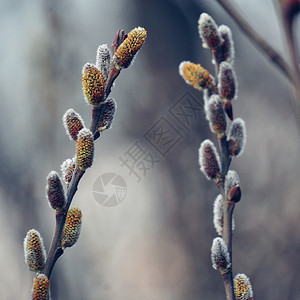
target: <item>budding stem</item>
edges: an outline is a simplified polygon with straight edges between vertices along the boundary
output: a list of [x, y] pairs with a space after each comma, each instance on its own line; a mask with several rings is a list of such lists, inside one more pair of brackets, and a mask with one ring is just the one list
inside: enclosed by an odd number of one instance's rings
[[65, 223], [68, 210], [70, 205], [77, 190], [78, 184], [85, 171], [83, 171], [78, 168], [76, 168], [70, 184], [67, 191], [67, 200], [65, 208], [62, 212], [56, 212], [56, 222], [54, 234], [52, 240], [45, 267], [42, 273], [46, 275], [49, 280], [54, 266], [57, 260], [63, 253], [61, 246], [61, 240], [63, 228]]
[[233, 277], [231, 268], [228, 270], [229, 271], [222, 274], [223, 279], [225, 288], [226, 298], [228, 300], [235, 300], [235, 296], [233, 284], [230, 282], [233, 282]]
[[90, 127], [90, 130], [94, 136], [94, 140], [95, 140], [100, 137], [100, 133], [97, 131], [100, 117], [103, 107], [103, 105], [98, 106], [100, 107], [93, 107], [92, 110], [92, 119]]
[[119, 70], [114, 67], [112, 67], [109, 74], [106, 84], [105, 97], [107, 98], [111, 91], [111, 88], [115, 80], [118, 76], [119, 75], [121, 70]]
[[221, 175], [221, 179], [217, 185], [222, 195], [224, 200], [223, 211], [223, 232], [222, 237], [226, 243], [230, 259], [231, 265], [226, 273], [222, 274], [223, 278], [226, 296], [226, 300], [235, 300], [235, 297], [233, 285], [232, 264], [232, 219], [235, 203], [227, 201], [227, 195], [225, 195], [225, 189], [224, 187], [225, 177], [229, 169], [231, 163], [231, 159], [228, 152], [227, 137], [225, 134], [222, 136], [218, 137], [218, 143], [220, 151], [222, 168]]
[[[221, 178], [223, 179], [223, 183], [225, 181], [225, 177], [229, 169], [231, 161], [231, 159], [228, 152], [228, 147], [227, 138], [226, 134], [223, 135], [218, 137], [218, 143], [220, 151], [221, 159], [221, 168], [222, 166]], [[223, 198], [226, 199], [227, 197]]]

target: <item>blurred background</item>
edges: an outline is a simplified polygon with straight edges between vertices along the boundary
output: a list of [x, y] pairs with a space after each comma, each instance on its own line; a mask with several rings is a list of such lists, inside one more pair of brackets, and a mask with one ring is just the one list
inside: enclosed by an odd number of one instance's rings
[[[205, 138], [216, 139], [209, 131], [202, 108], [202, 94], [186, 85], [178, 73], [178, 66], [183, 59], [199, 63], [214, 72], [209, 51], [202, 48], [197, 29], [199, 14], [206, 12], [213, 16], [218, 25], [227, 24], [232, 30], [236, 49], [235, 66], [239, 84], [238, 100], [233, 103], [234, 115], [245, 120], [247, 128], [247, 143], [244, 155], [232, 161], [232, 168], [238, 171], [241, 180], [242, 198], [235, 208], [235, 229], [233, 239], [233, 258], [234, 274], [245, 273], [251, 280], [256, 299], [300, 299], [299, 272], [300, 261], [299, 136], [291, 102], [291, 87], [285, 78], [252, 44], [242, 33], [226, 12], [214, 1], [203, 0], [185, 1], [181, 0], [123, 1], [119, 0], [57, 1], [22, 1], [2, 0], [0, 4], [0, 59], [1, 63], [0, 76], [1, 145], [0, 192], [0, 240], [0, 299], [29, 299], [33, 275], [24, 264], [23, 240], [28, 230], [34, 228], [40, 232], [48, 251], [54, 228], [54, 212], [48, 205], [45, 195], [46, 177], [51, 170], [60, 171], [61, 162], [74, 156], [75, 145], [66, 135], [61, 119], [67, 109], [72, 108], [81, 114], [88, 127], [90, 123], [91, 108], [83, 100], [81, 81], [81, 68], [87, 62], [94, 63], [97, 47], [105, 42], [110, 46], [118, 28], [129, 32], [133, 27], [142, 26], [149, 32], [146, 42], [131, 68], [121, 71], [111, 94], [119, 104], [112, 129], [105, 131], [96, 143], [95, 163], [82, 179], [72, 205], [80, 207], [84, 216], [80, 240], [58, 260], [51, 277], [52, 299], [126, 299], [172, 300], [225, 299], [223, 282], [219, 273], [212, 268], [210, 254], [211, 242], [217, 235], [212, 223], [212, 207], [218, 189], [199, 172], [198, 147]], [[279, 18], [271, 0], [230, 1], [253, 27], [287, 60], [288, 56]], [[108, 207], [97, 202], [92, 191], [101, 191], [98, 178], [107, 173], [113, 173], [123, 178], [127, 189], [126, 196], [119, 205]], [[175, 134], [168, 145], [160, 152], [145, 138], [161, 121]], [[197, 108], [187, 127], [171, 114], [188, 99], [196, 104]], [[143, 169], [144, 164], [136, 165], [134, 171], [121, 161], [129, 161], [131, 150], [137, 145], [154, 160], [143, 160], [149, 167]]]

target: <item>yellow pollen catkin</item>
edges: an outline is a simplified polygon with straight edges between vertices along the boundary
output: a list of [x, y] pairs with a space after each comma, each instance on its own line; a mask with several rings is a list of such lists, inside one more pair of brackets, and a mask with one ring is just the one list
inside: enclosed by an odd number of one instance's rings
[[42, 274], [38, 274], [33, 280], [32, 299], [33, 300], [46, 300], [50, 299], [50, 282], [46, 275]]
[[99, 69], [95, 66], [91, 64], [86, 64], [83, 68], [82, 82], [83, 88], [83, 92], [86, 100], [88, 104], [90, 104], [94, 106], [99, 106], [103, 100], [104, 99], [105, 91], [105, 83], [103, 75]]
[[199, 64], [193, 64], [195, 63], [185, 61], [180, 64], [179, 69], [180, 74], [186, 82], [188, 84], [192, 86], [196, 89], [200, 91], [203, 89], [206, 89], [210, 87], [212, 82], [212, 79], [209, 72], [205, 69]]
[[79, 237], [81, 228], [82, 221], [81, 220], [82, 215], [81, 211], [78, 207], [74, 207], [68, 211], [65, 224], [62, 235], [62, 239], [61, 246], [65, 248], [66, 247], [70, 247], [74, 245], [77, 241]]
[[147, 32], [144, 28], [140, 27], [136, 27], [138, 28], [135, 28], [129, 32], [127, 37], [121, 44], [117, 49], [115, 53], [115, 66], [120, 69], [123, 68], [128, 68], [130, 65], [135, 55], [141, 48], [144, 43], [147, 36]]
[[79, 132], [77, 142], [77, 151], [76, 149], [77, 156], [76, 154], [77, 160], [77, 166], [83, 171], [88, 168], [92, 166], [94, 154], [94, 142], [93, 135], [89, 129], [84, 128]]
[[234, 285], [235, 295], [237, 300], [246, 300], [251, 299], [252, 296], [253, 298], [253, 293], [251, 284], [249, 278], [244, 274], [237, 274], [234, 279]]

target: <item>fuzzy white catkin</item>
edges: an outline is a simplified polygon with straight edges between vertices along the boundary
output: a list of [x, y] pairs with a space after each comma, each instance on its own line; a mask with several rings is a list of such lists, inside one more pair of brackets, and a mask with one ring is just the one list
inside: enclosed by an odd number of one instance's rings
[[241, 118], [238, 118], [234, 119], [230, 126], [228, 135], [227, 140], [233, 140], [237, 147], [237, 153], [235, 154], [237, 157], [241, 156], [245, 148], [246, 141], [247, 139], [246, 132], [246, 128], [245, 121]]
[[223, 39], [223, 43], [221, 47], [222, 51], [222, 56], [221, 60], [224, 61], [226, 61], [232, 64], [234, 63], [234, 58], [235, 54], [234, 43], [233, 41], [231, 29], [228, 26], [224, 25], [220, 25], [218, 29], [220, 34]]
[[222, 235], [223, 227], [223, 198], [221, 194], [219, 194], [216, 198], [214, 202], [213, 211], [213, 223], [216, 230], [219, 235]]
[[203, 43], [202, 46], [205, 48], [214, 48], [220, 46], [223, 40], [220, 33], [219, 33], [217, 25], [212, 17], [206, 13], [202, 13], [198, 21], [198, 29], [200, 37], [201, 38]]
[[97, 50], [96, 61], [96, 67], [102, 72], [105, 82], [107, 79], [109, 74], [111, 63], [111, 56], [110, 51], [107, 45], [108, 44], [103, 44], [99, 46]]
[[230, 259], [227, 247], [225, 241], [220, 237], [216, 237], [213, 241], [211, 249], [211, 254], [212, 264], [214, 269], [222, 271], [230, 267]]
[[235, 186], [240, 185], [240, 182], [239, 177], [237, 172], [233, 170], [229, 170], [225, 178], [225, 185], [224, 183], [225, 189], [225, 195], [227, 195], [230, 189]]
[[213, 143], [213, 142], [208, 139], [205, 139], [201, 144], [199, 150], [199, 161], [200, 169], [206, 177], [209, 180], [216, 177], [221, 171], [221, 163], [219, 155], [216, 148]]

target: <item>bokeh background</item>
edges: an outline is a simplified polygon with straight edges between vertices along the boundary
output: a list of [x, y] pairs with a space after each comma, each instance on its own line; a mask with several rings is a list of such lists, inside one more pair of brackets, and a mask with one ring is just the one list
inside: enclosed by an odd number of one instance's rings
[[[81, 114], [88, 127], [90, 120], [90, 107], [84, 102], [81, 87], [81, 68], [87, 62], [95, 62], [96, 47], [104, 43], [110, 45], [118, 28], [127, 32], [139, 25], [148, 29], [148, 38], [131, 68], [122, 71], [111, 94], [119, 104], [112, 130], [106, 130], [97, 142], [94, 166], [88, 170], [80, 183], [73, 205], [79, 206], [83, 213], [83, 225], [80, 239], [74, 247], [66, 250], [55, 266], [51, 279], [52, 299], [126, 299], [172, 300], [225, 299], [222, 277], [211, 266], [210, 251], [212, 240], [217, 235], [212, 225], [212, 207], [217, 191], [213, 183], [206, 180], [198, 167], [198, 149], [201, 141], [207, 138], [215, 140], [208, 128], [203, 112], [198, 113], [188, 131], [170, 116], [169, 109], [187, 92], [201, 103], [202, 95], [185, 84], [178, 74], [178, 64], [184, 60], [198, 62], [213, 72], [210, 53], [202, 48], [197, 29], [197, 23], [200, 13], [206, 12], [212, 15], [218, 24], [226, 24], [232, 28], [236, 51], [235, 66], [239, 84], [238, 101], [234, 102], [234, 113], [246, 121], [248, 137], [244, 154], [233, 161], [232, 166], [240, 175], [243, 196], [235, 211], [235, 228], [233, 242], [234, 273], [245, 273], [251, 280], [256, 299], [300, 299], [300, 241], [299, 136], [291, 103], [292, 94], [290, 85], [277, 69], [253, 46], [223, 9], [214, 1], [155, 0], [143, 1], [99, 0], [23, 1], [1, 0], [0, 5], [0, 96], [1, 125], [0, 146], [1, 167], [0, 172], [0, 241], [0, 299], [29, 299], [33, 275], [24, 265], [23, 240], [28, 230], [34, 228], [40, 232], [48, 250], [54, 227], [54, 214], [45, 197], [46, 177], [51, 170], [59, 171], [61, 162], [74, 155], [75, 145], [66, 135], [61, 120], [66, 109], [72, 108]], [[284, 58], [288, 58], [279, 18], [271, 0], [231, 1], [246, 19]], [[127, 187], [126, 199], [115, 207], [104, 207], [95, 201], [93, 193], [95, 180], [107, 172], [118, 174], [125, 180]], [[160, 156], [144, 139], [145, 132], [162, 116], [167, 118], [183, 137], [165, 156]], [[125, 157], [128, 149], [137, 141], [160, 160], [139, 182], [129, 169], [121, 165], [120, 157]]]

